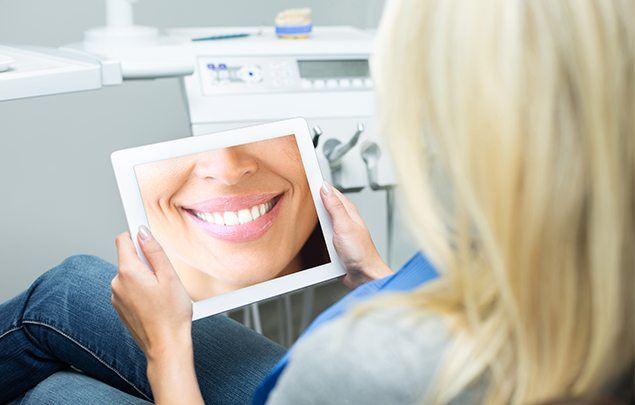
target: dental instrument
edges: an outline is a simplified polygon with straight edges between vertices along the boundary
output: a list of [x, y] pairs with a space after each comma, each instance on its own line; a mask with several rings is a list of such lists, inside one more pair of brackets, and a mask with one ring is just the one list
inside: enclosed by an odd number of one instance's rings
[[237, 33], [235, 34], [225, 34], [202, 37], [193, 38], [190, 40], [194, 42], [201, 41], [212, 41], [232, 39], [245, 38], [250, 36], [254, 34], [244, 33]]
[[386, 221], [387, 234], [386, 249], [386, 262], [391, 266], [392, 256], [392, 246], [394, 231], [394, 185], [380, 185], [378, 179], [378, 173], [379, 163], [381, 156], [381, 150], [378, 143], [366, 140], [360, 146], [361, 157], [365, 164], [367, 171], [368, 182], [371, 189], [376, 191], [385, 190], [386, 196], [386, 210], [387, 214]]
[[245, 38], [255, 36], [259, 36], [263, 34], [262, 28], [256, 31], [252, 32], [244, 32], [236, 31], [238, 32], [217, 33], [213, 35], [198, 37], [191, 38], [191, 42], [210, 41], [217, 41], [224, 40]]
[[374, 190], [378, 190], [383, 189], [379, 185], [377, 180], [378, 174], [378, 166], [379, 160], [381, 156], [381, 151], [377, 143], [371, 141], [365, 140], [360, 146], [360, 150], [362, 159], [366, 165], [368, 181], [370, 187]]
[[342, 161], [345, 155], [351, 151], [358, 141], [365, 128], [364, 124], [360, 122], [357, 125], [356, 131], [352, 137], [345, 143], [344, 143], [338, 139], [333, 138], [329, 139], [324, 143], [323, 152], [329, 164], [330, 171], [333, 185], [341, 191], [352, 192], [360, 191], [362, 189], [358, 187], [344, 187], [341, 183]]

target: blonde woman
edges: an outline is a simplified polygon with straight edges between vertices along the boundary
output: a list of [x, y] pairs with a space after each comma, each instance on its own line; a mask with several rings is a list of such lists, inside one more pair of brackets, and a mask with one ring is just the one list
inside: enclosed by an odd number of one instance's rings
[[[132, 342], [110, 306], [109, 281], [116, 269], [94, 258], [77, 257], [46, 274], [24, 295], [2, 305], [3, 320], [0, 329], [0, 390], [15, 395], [44, 379], [23, 400], [63, 398], [136, 402], [152, 398], [158, 403], [245, 403], [255, 394], [254, 403], [542, 403], [564, 398], [616, 396], [624, 379], [632, 388], [634, 354], [635, 168], [635, 3], [630, 0], [538, 0], [526, 1], [390, 0], [381, 24], [373, 69], [377, 86], [379, 121], [393, 155], [410, 223], [423, 251], [440, 274], [433, 282], [427, 262], [418, 255], [394, 276], [380, 259], [356, 210], [344, 197], [325, 184], [323, 198], [334, 222], [336, 249], [347, 266], [346, 284], [359, 289], [318, 319], [316, 324], [265, 378], [285, 350], [225, 318], [215, 317], [191, 324], [191, 302], [158, 243], [145, 228], [138, 235], [154, 272], [141, 263], [127, 234], [117, 238], [120, 267], [112, 283], [112, 302], [137, 342]], [[58, 372], [70, 364], [85, 374]], [[83, 325], [91, 322], [101, 325], [98, 332]]]

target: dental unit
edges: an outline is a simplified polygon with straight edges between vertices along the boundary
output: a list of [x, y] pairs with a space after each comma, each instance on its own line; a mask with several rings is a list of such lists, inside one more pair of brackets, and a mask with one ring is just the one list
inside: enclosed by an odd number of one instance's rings
[[[181, 80], [192, 135], [196, 135], [297, 116], [306, 117], [313, 134], [313, 142], [323, 175], [338, 189], [346, 193], [366, 220], [380, 252], [390, 259], [393, 233], [393, 188], [395, 181], [390, 160], [381, 154], [381, 144], [374, 120], [373, 84], [368, 63], [372, 55], [373, 33], [347, 26], [313, 26], [309, 12], [296, 10], [279, 16], [276, 27], [224, 27], [159, 29], [134, 25], [132, 0], [106, 0], [106, 26], [87, 30], [82, 41], [57, 48], [0, 46], [0, 78], [0, 100], [96, 89], [109, 85], [119, 85], [125, 80], [177, 77]], [[182, 209], [195, 225], [217, 234], [265, 223], [283, 201], [282, 195], [270, 201], [259, 201], [246, 206], [221, 208], [194, 204]], [[303, 40], [282, 40], [286, 28], [304, 24]], [[306, 296], [303, 325], [307, 323], [312, 292]], [[21, 69], [28, 62], [37, 69], [27, 72]], [[211, 40], [191, 41], [197, 38], [215, 38]], [[287, 327], [287, 340], [291, 340], [291, 331]], [[261, 324], [254, 314], [253, 324]]]

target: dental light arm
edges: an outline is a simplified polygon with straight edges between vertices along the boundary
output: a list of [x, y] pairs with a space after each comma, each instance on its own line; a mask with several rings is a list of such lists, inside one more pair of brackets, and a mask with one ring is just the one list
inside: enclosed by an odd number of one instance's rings
[[192, 56], [187, 46], [188, 41], [169, 37], [161, 34], [158, 28], [138, 25], [134, 25], [133, 10], [133, 5], [138, 0], [106, 0], [105, 6], [106, 22], [105, 26], [93, 28], [85, 32], [83, 42], [69, 45], [65, 47], [90, 53], [106, 61], [117, 61], [121, 66], [121, 72], [124, 79], [149, 79], [189, 75], [193, 73], [195, 60]]
[[106, 0], [106, 25], [109, 27], [129, 27], [133, 25], [133, 10], [132, 3], [134, 3], [138, 0]]

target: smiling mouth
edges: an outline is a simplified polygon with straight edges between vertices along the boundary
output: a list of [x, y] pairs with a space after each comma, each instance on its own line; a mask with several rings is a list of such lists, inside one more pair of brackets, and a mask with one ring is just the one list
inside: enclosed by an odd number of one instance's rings
[[281, 198], [280, 194], [263, 203], [253, 205], [253, 206], [235, 211], [216, 211], [208, 212], [187, 208], [185, 210], [199, 219], [207, 223], [225, 226], [233, 226], [246, 224], [254, 221], [270, 212]]
[[281, 209], [281, 201], [284, 197], [284, 193], [280, 194], [259, 194], [246, 196], [222, 197], [203, 202], [190, 207], [181, 207], [187, 216], [197, 227], [216, 239], [232, 242], [246, 242], [256, 240], [263, 236], [274, 223], [274, 221]]

